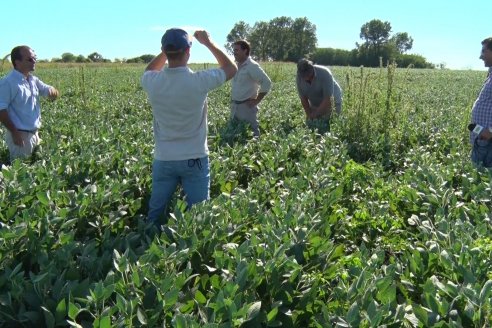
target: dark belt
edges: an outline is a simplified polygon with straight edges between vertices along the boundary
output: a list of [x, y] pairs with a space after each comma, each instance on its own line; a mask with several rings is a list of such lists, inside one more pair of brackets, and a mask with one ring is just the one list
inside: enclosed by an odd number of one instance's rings
[[37, 132], [37, 129], [33, 130], [27, 130], [21, 129], [17, 129], [18, 131], [25, 132], [29, 133], [34, 134]]
[[251, 99], [247, 99], [242, 101], [233, 100], [231, 101], [235, 104], [240, 104], [245, 103]]

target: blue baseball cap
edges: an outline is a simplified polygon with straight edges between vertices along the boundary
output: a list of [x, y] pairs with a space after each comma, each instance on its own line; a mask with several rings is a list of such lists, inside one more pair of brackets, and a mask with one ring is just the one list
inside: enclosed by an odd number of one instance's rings
[[178, 28], [171, 28], [166, 31], [161, 40], [162, 48], [163, 46], [164, 51], [169, 52], [179, 52], [191, 47], [192, 43], [191, 39], [186, 31]]

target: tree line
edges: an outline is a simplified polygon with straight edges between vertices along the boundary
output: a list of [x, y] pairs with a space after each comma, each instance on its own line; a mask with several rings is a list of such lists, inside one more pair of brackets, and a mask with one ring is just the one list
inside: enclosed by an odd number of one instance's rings
[[[113, 62], [109, 59], [105, 58], [97, 52], [92, 53], [86, 57], [82, 55], [75, 55], [69, 52], [67, 52], [62, 54], [60, 58], [53, 58], [50, 60], [39, 60], [39, 62], [45, 62], [68, 63], [106, 63]], [[114, 62], [137, 63], [149, 63], [156, 55], [146, 54], [134, 58], [126, 59], [117, 59], [119, 58], [114, 59]]]
[[290, 61], [295, 62], [304, 57], [310, 58], [315, 62], [322, 65], [361, 66], [373, 67], [395, 62], [399, 67], [433, 68], [434, 64], [428, 63], [423, 56], [406, 53], [413, 47], [413, 38], [406, 32], [400, 32], [392, 34], [391, 24], [378, 19], [374, 19], [362, 25], [359, 35], [363, 42], [357, 43], [355, 48], [351, 50], [328, 48], [317, 48], [316, 26], [309, 21], [306, 17], [294, 19], [283, 16], [272, 19], [268, 22], [260, 21], [251, 26], [243, 21], [236, 23], [227, 36], [226, 48], [232, 53], [232, 45], [234, 41], [241, 39], [247, 40], [252, 48], [252, 55], [255, 59], [263, 61]]
[[[264, 21], [257, 22], [252, 26], [243, 21], [237, 22], [226, 37], [225, 47], [232, 55], [232, 45], [235, 41], [243, 39], [250, 43], [252, 50], [252, 57], [261, 61], [277, 61], [296, 62], [302, 58], [309, 58], [318, 64], [324, 65], [376, 67], [390, 63], [396, 63], [399, 67], [434, 68], [433, 64], [428, 62], [423, 56], [414, 54], [406, 54], [413, 47], [413, 38], [406, 32], [400, 32], [392, 34], [392, 28], [390, 22], [374, 19], [362, 25], [359, 36], [362, 42], [355, 44], [355, 48], [351, 50], [332, 48], [317, 48], [316, 26], [305, 17], [293, 19], [285, 16], [274, 18], [268, 22]], [[92, 63], [111, 62], [96, 51], [85, 57], [67, 52], [61, 55], [61, 58], [53, 58], [50, 62], [79, 63]], [[146, 54], [138, 57], [127, 59], [115, 59], [114, 62], [139, 63], [149, 63], [156, 55]]]

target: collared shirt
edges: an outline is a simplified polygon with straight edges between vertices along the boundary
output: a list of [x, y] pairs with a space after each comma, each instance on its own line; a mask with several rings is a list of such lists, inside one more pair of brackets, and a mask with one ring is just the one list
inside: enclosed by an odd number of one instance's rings
[[166, 67], [160, 71], [147, 71], [143, 74], [141, 82], [144, 89], [147, 93], [153, 112], [153, 123], [155, 143], [154, 154], [155, 159], [165, 161], [183, 160], [201, 158], [208, 155], [207, 136], [207, 93], [226, 82], [226, 73], [219, 68], [194, 72], [187, 67], [180, 67], [172, 68]]
[[17, 129], [26, 130], [37, 130], [41, 125], [41, 117], [39, 96], [48, 96], [51, 86], [44, 83], [37, 77], [29, 74], [27, 78], [17, 70], [13, 69], [7, 76], [0, 80], [0, 110], [7, 110], [10, 119]]
[[232, 80], [232, 89], [231, 94], [232, 100], [238, 101], [242, 101], [256, 97], [258, 93], [268, 93], [271, 88], [271, 80], [265, 72], [256, 61], [248, 57], [242, 64], [238, 65], [238, 70], [233, 79]]
[[298, 75], [296, 79], [298, 94], [302, 97], [307, 97], [311, 105], [316, 107], [320, 105], [324, 98], [333, 96], [336, 104], [342, 103], [342, 91], [338, 83], [334, 79], [330, 70], [324, 66], [314, 65], [314, 79], [309, 83], [307, 82]]
[[[489, 69], [489, 73], [483, 85], [478, 97], [475, 101], [472, 108], [472, 123], [478, 124], [485, 128], [492, 127], [492, 76]], [[475, 133], [471, 132], [470, 136], [470, 140], [473, 144], [477, 136]]]

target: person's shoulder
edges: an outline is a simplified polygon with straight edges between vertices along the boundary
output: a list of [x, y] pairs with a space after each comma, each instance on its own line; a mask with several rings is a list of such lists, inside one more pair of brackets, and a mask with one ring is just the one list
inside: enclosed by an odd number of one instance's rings
[[7, 74], [1, 78], [0, 79], [0, 84], [3, 86], [10, 84], [14, 84], [18, 83], [22, 80], [23, 76], [17, 71], [13, 69]]
[[255, 60], [251, 57], [248, 57], [247, 61], [246, 59], [246, 64], [248, 64], [255, 67], [260, 67], [260, 63]]
[[318, 64], [314, 65], [314, 67], [315, 69], [325, 71], [330, 72], [330, 69], [326, 66], [321, 65]]
[[331, 70], [328, 67], [320, 65], [314, 65], [314, 66], [316, 73], [324, 76], [332, 76]]

